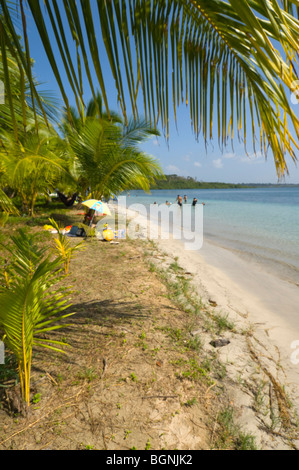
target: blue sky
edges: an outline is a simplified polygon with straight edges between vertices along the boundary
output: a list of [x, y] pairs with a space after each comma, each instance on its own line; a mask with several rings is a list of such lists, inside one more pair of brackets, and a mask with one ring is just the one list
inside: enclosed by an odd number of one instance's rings
[[[274, 162], [270, 152], [267, 159], [258, 152], [249, 151], [247, 156], [243, 144], [236, 142], [233, 149], [229, 145], [223, 153], [218, 146], [217, 136], [209, 143], [206, 150], [203, 139], [200, 139], [197, 143], [194, 135], [191, 130], [189, 114], [187, 110], [182, 110], [177, 129], [174, 122], [171, 127], [169, 144], [165, 141], [164, 136], [158, 139], [154, 138], [144, 146], [145, 151], [155, 156], [162, 162], [165, 173], [170, 174], [174, 173], [179, 175], [196, 177], [198, 181], [220, 182], [233, 183], [277, 183], [277, 175]], [[293, 162], [289, 161], [288, 166], [290, 175], [285, 177], [284, 183], [299, 184], [299, 170]]]
[[[259, 152], [255, 156], [251, 151], [249, 156], [246, 155], [243, 145], [236, 140], [233, 149], [229, 146], [223, 154], [219, 148], [216, 133], [214, 142], [210, 142], [206, 149], [203, 139], [197, 140], [192, 132], [189, 111], [183, 104], [178, 112], [177, 125], [171, 113], [170, 120], [170, 137], [168, 143], [163, 135], [159, 138], [152, 139], [141, 147], [144, 151], [157, 158], [166, 174], [171, 174], [175, 173], [179, 175], [196, 177], [198, 181], [211, 181], [237, 183], [277, 183], [277, 177], [274, 163], [270, 152], [267, 161]], [[47, 89], [61, 97], [59, 90], [45, 54], [41, 46], [32, 21], [28, 21], [28, 29], [31, 55], [35, 60], [34, 72], [37, 78], [42, 84], [41, 89]], [[104, 76], [106, 80], [109, 103], [112, 110], [120, 112], [117, 102], [117, 94], [108, 64], [104, 68]], [[299, 168], [292, 161], [288, 160], [288, 164], [290, 175], [285, 177], [284, 183], [299, 184]], [[90, 99], [89, 86], [85, 83], [86, 94], [85, 98], [86, 102]], [[71, 90], [66, 87], [71, 104], [74, 104]], [[142, 106], [139, 111], [142, 117]], [[97, 81], [95, 76], [95, 88]]]

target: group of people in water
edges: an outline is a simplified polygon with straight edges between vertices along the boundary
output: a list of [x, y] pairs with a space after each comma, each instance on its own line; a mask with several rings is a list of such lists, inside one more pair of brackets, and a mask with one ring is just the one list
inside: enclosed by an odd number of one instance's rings
[[[183, 197], [180, 195], [178, 195], [176, 199], [176, 202], [180, 207], [184, 204], [182, 203], [187, 204], [188, 200], [187, 195], [183, 195], [185, 196]], [[196, 197], [194, 197], [192, 202], [192, 206], [195, 207], [197, 205], [198, 201]], [[172, 204], [168, 201], [166, 201], [166, 205], [170, 205]], [[203, 205], [205, 205], [205, 203], [200, 203]]]

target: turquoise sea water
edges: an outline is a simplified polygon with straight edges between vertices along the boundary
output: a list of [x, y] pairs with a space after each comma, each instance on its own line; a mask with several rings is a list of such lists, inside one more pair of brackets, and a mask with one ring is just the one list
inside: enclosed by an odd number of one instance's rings
[[174, 204], [178, 193], [182, 196], [187, 195], [189, 205], [194, 197], [198, 198], [198, 203], [204, 202], [204, 217], [203, 224], [204, 240], [214, 243], [237, 253], [241, 256], [260, 264], [291, 282], [299, 285], [299, 187], [273, 187], [268, 188], [197, 190], [153, 190], [149, 196], [142, 191], [132, 191], [127, 199], [127, 206], [138, 203], [148, 207], [155, 202], [159, 204], [165, 204], [166, 200]]

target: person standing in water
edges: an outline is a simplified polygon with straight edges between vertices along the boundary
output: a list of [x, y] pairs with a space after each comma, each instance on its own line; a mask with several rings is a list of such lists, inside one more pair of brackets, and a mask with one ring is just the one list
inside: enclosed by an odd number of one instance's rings
[[177, 201], [179, 206], [181, 207], [182, 206], [182, 202], [183, 200], [182, 196], [178, 195]]
[[[198, 201], [196, 198], [194, 198], [192, 204], [192, 206], [196, 206], [196, 205]], [[204, 202], [200, 203], [204, 206], [205, 206], [205, 203]]]

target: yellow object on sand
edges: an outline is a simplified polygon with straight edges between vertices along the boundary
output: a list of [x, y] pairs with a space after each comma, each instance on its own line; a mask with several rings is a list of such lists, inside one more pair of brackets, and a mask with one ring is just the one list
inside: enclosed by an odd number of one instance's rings
[[103, 236], [106, 241], [112, 241], [114, 238], [114, 232], [112, 230], [108, 229], [107, 229], [103, 231]]
[[45, 230], [54, 230], [54, 227], [50, 225], [44, 225], [43, 228]]

